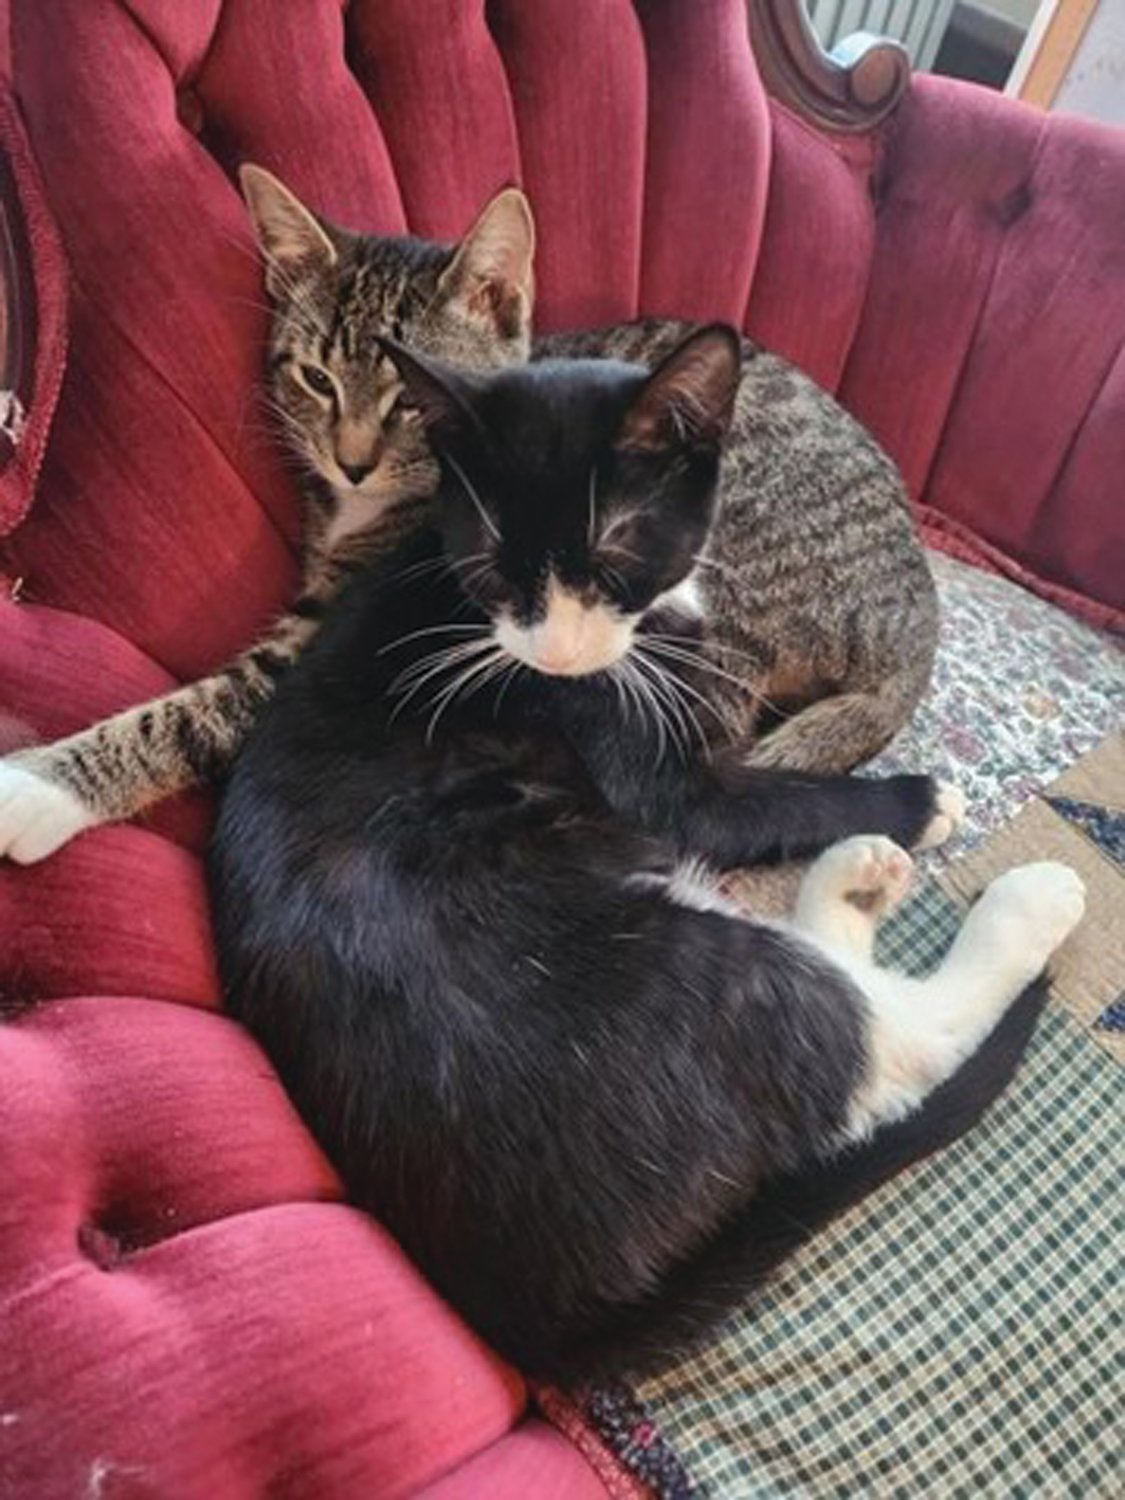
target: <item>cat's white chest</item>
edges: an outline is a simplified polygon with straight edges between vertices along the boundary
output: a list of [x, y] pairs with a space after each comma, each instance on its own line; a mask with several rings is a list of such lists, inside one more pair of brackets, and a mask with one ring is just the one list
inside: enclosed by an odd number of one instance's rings
[[706, 602], [697, 572], [692, 571], [673, 588], [658, 597], [654, 604], [664, 607], [671, 607], [688, 620], [702, 620], [706, 614]]
[[337, 509], [328, 522], [323, 535], [323, 546], [326, 551], [332, 551], [347, 539], [372, 527], [379, 520], [386, 508], [385, 500], [354, 490], [346, 492], [334, 490]]

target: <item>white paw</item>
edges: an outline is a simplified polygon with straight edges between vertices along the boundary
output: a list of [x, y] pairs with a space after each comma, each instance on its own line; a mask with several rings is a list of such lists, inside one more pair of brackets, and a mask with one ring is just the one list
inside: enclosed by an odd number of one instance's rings
[[21, 864], [31, 864], [46, 858], [78, 833], [96, 823], [96, 817], [71, 791], [10, 762], [0, 761], [0, 857], [7, 857]]
[[1046, 861], [1020, 866], [998, 877], [987, 887], [978, 904], [980, 910], [992, 923], [1001, 924], [1004, 938], [1037, 971], [1080, 922], [1085, 910], [1085, 885], [1076, 872], [1062, 863]]
[[851, 900], [865, 910], [882, 913], [896, 905], [909, 889], [913, 872], [913, 862], [908, 854], [890, 839], [880, 835], [858, 835], [831, 846], [818, 860], [815, 869], [838, 897]]
[[966, 803], [964, 795], [959, 788], [946, 783], [939, 783], [936, 798], [936, 812], [917, 840], [916, 847], [921, 850], [937, 847], [947, 841], [961, 824], [966, 813]]

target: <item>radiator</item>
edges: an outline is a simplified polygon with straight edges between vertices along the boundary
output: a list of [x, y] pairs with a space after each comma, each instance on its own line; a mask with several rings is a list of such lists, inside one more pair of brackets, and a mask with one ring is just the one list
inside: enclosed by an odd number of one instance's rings
[[859, 30], [892, 38], [902, 43], [907, 50], [914, 68], [924, 70], [932, 66], [955, 4], [955, 0], [803, 0], [818, 37], [825, 47], [831, 49], [843, 38]]

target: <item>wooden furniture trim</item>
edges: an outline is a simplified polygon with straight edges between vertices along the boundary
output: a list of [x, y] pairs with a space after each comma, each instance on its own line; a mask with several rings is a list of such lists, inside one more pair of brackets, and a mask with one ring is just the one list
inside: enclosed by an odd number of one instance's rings
[[1042, 0], [1004, 90], [1009, 95], [1042, 108], [1049, 108], [1055, 100], [1091, 18], [1097, 9], [1098, 0]]
[[[0, 394], [5, 396], [4, 409], [0, 414], [0, 472], [12, 460], [15, 450], [13, 438], [17, 434], [30, 407], [35, 374], [36, 336], [36, 293], [21, 204], [12, 164], [6, 153], [0, 150]], [[7, 399], [8, 392], [20, 403], [13, 412]]]
[[768, 92], [821, 130], [855, 135], [874, 130], [895, 110], [910, 84], [909, 54], [898, 42], [861, 32], [843, 38], [830, 53], [822, 50], [801, 0], [748, 0], [749, 29], [758, 67]]

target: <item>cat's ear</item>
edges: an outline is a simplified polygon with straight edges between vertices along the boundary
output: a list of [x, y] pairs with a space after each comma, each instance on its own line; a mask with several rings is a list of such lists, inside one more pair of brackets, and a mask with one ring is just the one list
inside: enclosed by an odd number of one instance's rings
[[450, 368], [407, 349], [393, 339], [377, 335], [377, 344], [395, 366], [401, 379], [409, 403], [418, 413], [425, 428], [436, 435], [448, 434], [471, 418], [466, 379]]
[[440, 288], [450, 302], [460, 305], [467, 315], [508, 339], [529, 335], [534, 296], [533, 264], [535, 245], [535, 226], [530, 204], [521, 190], [513, 187], [502, 190], [488, 203], [459, 245], [441, 279]]
[[676, 447], [718, 448], [731, 420], [741, 372], [741, 341], [734, 328], [718, 323], [703, 327], [687, 337], [654, 370], [626, 413], [617, 444], [624, 449], [659, 450]]
[[331, 269], [337, 261], [337, 250], [329, 236], [316, 218], [289, 189], [265, 169], [246, 162], [240, 167], [239, 180], [266, 268], [266, 286], [272, 297], [282, 295], [306, 275]]

